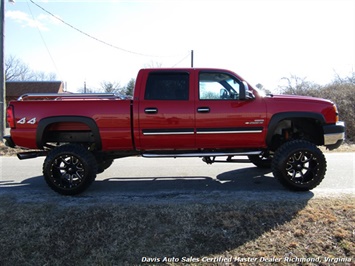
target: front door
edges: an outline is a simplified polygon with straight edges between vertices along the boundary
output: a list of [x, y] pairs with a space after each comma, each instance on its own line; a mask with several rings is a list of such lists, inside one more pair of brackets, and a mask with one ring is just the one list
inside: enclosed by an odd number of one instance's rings
[[266, 117], [266, 109], [264, 103], [260, 95], [253, 99], [248, 99], [240, 100], [239, 97], [240, 90], [244, 89], [244, 85], [240, 80], [229, 73], [214, 71], [200, 71], [198, 79], [199, 92], [196, 101], [196, 144], [197, 148], [209, 148], [213, 149], [234, 148], [245, 148], [260, 147], [264, 141]]
[[157, 71], [149, 73], [145, 86], [144, 99], [140, 101], [139, 110], [139, 131], [140, 149], [145, 150], [182, 149], [191, 149], [195, 147], [194, 122], [194, 106], [193, 95], [190, 84], [190, 74], [185, 71]]

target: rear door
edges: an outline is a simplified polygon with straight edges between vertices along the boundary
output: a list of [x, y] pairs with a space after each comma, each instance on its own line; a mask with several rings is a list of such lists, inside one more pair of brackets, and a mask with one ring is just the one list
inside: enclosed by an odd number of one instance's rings
[[264, 141], [266, 114], [266, 108], [264, 102], [259, 95], [255, 99], [239, 100], [239, 93], [244, 87], [242, 81], [231, 73], [220, 71], [200, 71], [198, 77], [198, 95], [196, 98], [196, 144], [197, 148], [241, 148], [260, 147]]
[[160, 71], [146, 72], [145, 84], [142, 84], [145, 89], [141, 91], [139, 107], [139, 144], [138, 148], [142, 150], [182, 149], [195, 148], [194, 121], [195, 115], [192, 89], [189, 71], [165, 71]]

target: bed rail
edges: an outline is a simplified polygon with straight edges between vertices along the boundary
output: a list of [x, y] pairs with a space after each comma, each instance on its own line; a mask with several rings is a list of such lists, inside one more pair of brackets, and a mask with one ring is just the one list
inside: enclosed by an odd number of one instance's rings
[[49, 98], [52, 99], [71, 98], [75, 99], [76, 98], [110, 98], [117, 99], [121, 98], [118, 95], [110, 93], [28, 93], [20, 96], [17, 100], [19, 101], [23, 101], [26, 99], [34, 99], [34, 98], [38, 99], [42, 98], [43, 99]]

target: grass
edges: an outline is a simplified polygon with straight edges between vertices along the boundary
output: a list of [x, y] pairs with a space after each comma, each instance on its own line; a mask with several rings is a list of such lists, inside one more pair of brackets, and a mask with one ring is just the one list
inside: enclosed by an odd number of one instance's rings
[[[202, 203], [181, 202], [161, 203], [157, 202], [107, 203], [98, 203], [94, 205], [67, 205], [62, 202], [54, 203], [42, 203], [18, 202], [14, 197], [2, 195], [0, 209], [1, 228], [0, 233], [0, 265], [151, 265], [264, 265], [263, 260], [281, 259], [277, 265], [287, 265], [286, 259], [302, 259], [319, 258], [319, 263], [300, 263], [304, 265], [327, 265], [325, 258], [353, 260], [347, 265], [355, 265], [355, 208], [354, 197], [305, 199], [285, 201], [257, 201], [243, 200], [236, 202], [206, 204]], [[234, 259], [230, 264], [221, 262], [230, 258]], [[245, 261], [253, 259], [257, 260], [251, 263]]]
[[10, 148], [6, 146], [5, 145], [4, 143], [0, 141], [0, 156], [15, 156], [17, 153], [26, 151], [27, 150], [23, 150], [19, 148]]

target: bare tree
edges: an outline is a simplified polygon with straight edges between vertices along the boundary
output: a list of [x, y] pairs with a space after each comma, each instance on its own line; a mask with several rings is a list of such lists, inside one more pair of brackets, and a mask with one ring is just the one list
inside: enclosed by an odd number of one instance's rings
[[32, 74], [32, 70], [21, 60], [11, 55], [11, 56], [7, 57], [5, 61], [5, 75], [6, 81], [18, 81], [29, 80], [33, 78]]
[[318, 89], [319, 87], [320, 86], [312, 82], [306, 80], [306, 76], [302, 78], [295, 75], [291, 75], [290, 77], [283, 77], [282, 80], [284, 80], [288, 83], [286, 85], [280, 86], [279, 87], [282, 93], [296, 95], [307, 95], [311, 90]]
[[37, 81], [52, 81], [57, 80], [57, 78], [56, 74], [52, 72], [48, 73], [41, 71], [36, 71], [38, 72], [33, 72], [33, 78], [30, 80]]
[[334, 71], [334, 74], [333, 85], [334, 83], [339, 84], [355, 84], [355, 72], [353, 69], [352, 72], [346, 77], [341, 77], [338, 73]]
[[11, 55], [5, 59], [5, 75], [6, 81], [52, 81], [57, 79], [56, 74], [54, 73], [48, 73], [41, 71], [34, 71], [24, 62], [20, 59], [15, 57]]
[[102, 82], [101, 83], [101, 88], [103, 89], [104, 93], [115, 93], [122, 94], [124, 88], [121, 87], [119, 82], [112, 82], [104, 81]]
[[151, 61], [145, 64], [144, 65], [145, 68], [162, 68], [162, 63], [160, 62], [155, 61], [151, 60]]

